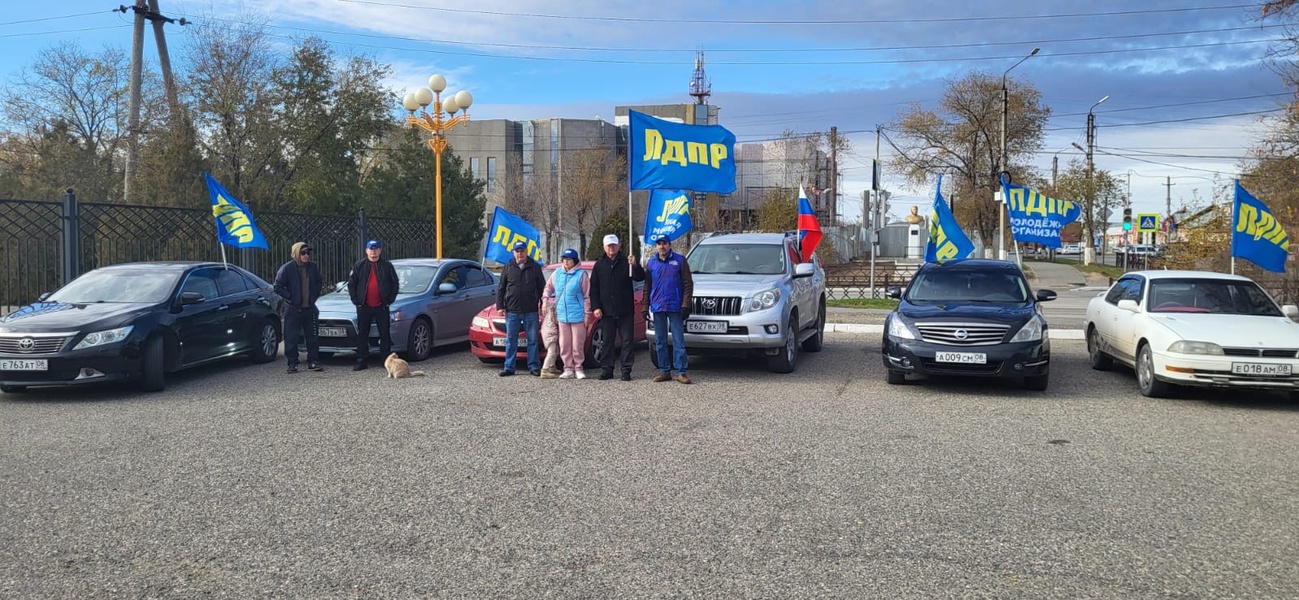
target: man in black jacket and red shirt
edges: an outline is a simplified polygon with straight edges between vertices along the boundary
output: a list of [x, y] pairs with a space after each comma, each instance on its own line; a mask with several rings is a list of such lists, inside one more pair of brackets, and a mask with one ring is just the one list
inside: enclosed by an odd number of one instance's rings
[[619, 238], [611, 233], [603, 238], [605, 253], [595, 263], [592, 270], [590, 289], [590, 300], [592, 312], [597, 319], [604, 343], [603, 351], [597, 353], [602, 369], [599, 380], [607, 380], [613, 378], [615, 333], [621, 337], [621, 380], [630, 381], [634, 358], [634, 324], [636, 315], [633, 282], [645, 280], [645, 272], [634, 255], [625, 255], [620, 252]]
[[396, 299], [400, 284], [392, 262], [382, 257], [382, 244], [376, 240], [370, 240], [365, 247], [366, 256], [355, 265], [349, 275], [347, 284], [351, 301], [357, 308], [357, 342], [355, 371], [366, 369], [369, 350], [369, 333], [372, 322], [377, 326], [380, 343], [380, 356], [385, 357], [390, 354], [392, 344], [391, 335], [390, 306]]

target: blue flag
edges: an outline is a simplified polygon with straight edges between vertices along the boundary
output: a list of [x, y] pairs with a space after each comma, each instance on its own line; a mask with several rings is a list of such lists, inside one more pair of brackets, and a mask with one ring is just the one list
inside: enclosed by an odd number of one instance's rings
[[716, 125], [688, 125], [662, 120], [634, 111], [629, 111], [629, 190], [681, 189], [728, 194], [736, 190], [736, 168], [734, 160], [735, 136], [723, 127]]
[[650, 193], [645, 222], [643, 229], [645, 245], [653, 245], [660, 236], [666, 235], [671, 240], [675, 240], [692, 229], [692, 220], [690, 214], [690, 201], [688, 193], [683, 190], [652, 190]]
[[204, 173], [209, 191], [213, 215], [219, 242], [239, 248], [255, 248], [270, 249], [267, 241], [256, 225], [252, 214], [247, 207], [232, 196], [210, 175], [210, 174]]
[[516, 242], [527, 243], [527, 253], [539, 263], [544, 264], [540, 241], [539, 231], [524, 219], [498, 206], [495, 211], [487, 232], [487, 241], [484, 251], [484, 258], [503, 264], [513, 260], [513, 247]]
[[925, 253], [925, 262], [945, 262], [949, 260], [967, 257], [975, 249], [971, 241], [965, 236], [944, 198], [941, 194], [941, 175], [938, 182], [929, 225], [929, 237]]
[[1071, 201], [1055, 199], [1028, 188], [1009, 184], [1003, 180], [1003, 195], [1006, 201], [1008, 218], [1011, 226], [1012, 238], [1016, 241], [1042, 244], [1049, 248], [1061, 248], [1060, 231], [1064, 226], [1077, 220], [1081, 214], [1081, 207]]
[[1237, 179], [1235, 186], [1235, 200], [1233, 210], [1233, 225], [1231, 243], [1231, 255], [1248, 260], [1269, 271], [1284, 273], [1289, 244], [1288, 236], [1280, 224], [1266, 206], [1241, 187]]

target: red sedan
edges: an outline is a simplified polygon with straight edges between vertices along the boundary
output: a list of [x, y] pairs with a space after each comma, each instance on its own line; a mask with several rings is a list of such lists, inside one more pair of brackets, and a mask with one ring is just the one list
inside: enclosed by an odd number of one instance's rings
[[[473, 318], [469, 333], [471, 352], [484, 363], [502, 363], [505, 355], [506, 333], [505, 314], [492, 304], [483, 309]], [[645, 305], [643, 282], [634, 282], [635, 320], [633, 327], [635, 343], [645, 341], [646, 326], [643, 316]], [[605, 351], [605, 341], [598, 325], [594, 324], [588, 329], [586, 347], [586, 364], [592, 367], [598, 366], [597, 351], [602, 355]], [[526, 336], [521, 332], [519, 341], [518, 356], [526, 358]], [[548, 279], [558, 265], [547, 265], [543, 271]], [[581, 263], [581, 268], [590, 273], [595, 262], [588, 261]], [[539, 340], [540, 351], [544, 357], [545, 351], [544, 342]], [[614, 348], [621, 347], [621, 340], [618, 340]]]

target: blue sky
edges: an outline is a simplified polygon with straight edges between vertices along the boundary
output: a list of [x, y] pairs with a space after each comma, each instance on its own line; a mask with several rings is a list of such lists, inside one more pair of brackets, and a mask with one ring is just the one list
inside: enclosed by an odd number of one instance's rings
[[[877, 125], [886, 125], [913, 102], [932, 109], [949, 81], [978, 70], [998, 76], [1038, 46], [1042, 51], [1015, 67], [1010, 76], [1036, 86], [1052, 111], [1045, 148], [1034, 163], [1049, 177], [1053, 154], [1064, 164], [1083, 155], [1072, 144], [1085, 145], [1086, 112], [1103, 95], [1110, 99], [1095, 108], [1097, 131], [1095, 165], [1131, 182], [1134, 212], [1164, 212], [1168, 176], [1174, 208], [1194, 198], [1209, 199], [1215, 172], [1229, 182], [1261, 128], [1259, 119], [1274, 113], [1291, 95], [1262, 61], [1270, 43], [1284, 35], [1276, 22], [1259, 21], [1257, 3], [1226, 0], [1092, 0], [1043, 0], [1036, 2], [989, 0], [751, 2], [580, 0], [481, 0], [472, 4], [423, 0], [263, 0], [256, 2], [159, 0], [164, 15], [196, 21], [266, 19], [276, 40], [286, 45], [309, 34], [323, 37], [342, 54], [367, 54], [394, 67], [393, 91], [402, 93], [422, 84], [432, 72], [447, 75], [450, 90], [468, 89], [475, 95], [474, 119], [559, 117], [611, 119], [615, 105], [685, 102], [696, 50], [703, 50], [720, 121], [743, 142], [775, 138], [785, 131], [827, 131], [833, 125], [854, 144], [842, 162], [842, 210], [850, 220], [860, 211], [856, 199], [868, 183]], [[55, 3], [10, 3], [0, 22], [0, 73], [7, 80], [51, 44], [75, 39], [92, 51], [107, 45], [130, 49], [130, 18], [95, 0], [67, 0]], [[933, 189], [907, 189], [896, 175], [885, 174], [885, 185], [896, 192], [894, 215], [930, 201]], [[187, 28], [168, 25], [168, 38], [178, 73], [183, 70]], [[885, 141], [880, 152], [886, 160], [891, 153]], [[151, 31], [145, 49], [153, 56]]]

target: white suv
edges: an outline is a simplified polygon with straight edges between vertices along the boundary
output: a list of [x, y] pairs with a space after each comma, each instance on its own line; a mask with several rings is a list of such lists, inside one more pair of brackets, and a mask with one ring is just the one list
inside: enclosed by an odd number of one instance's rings
[[[820, 352], [824, 341], [826, 275], [816, 256], [810, 263], [799, 263], [798, 234], [762, 233], [712, 235], [699, 242], [687, 256], [694, 285], [693, 308], [685, 326], [685, 345], [689, 354], [720, 354], [751, 353], [764, 355], [769, 370], [782, 373], [794, 372], [800, 349], [809, 352]], [[651, 360], [658, 366], [653, 344], [657, 333], [650, 321], [647, 326]]]

